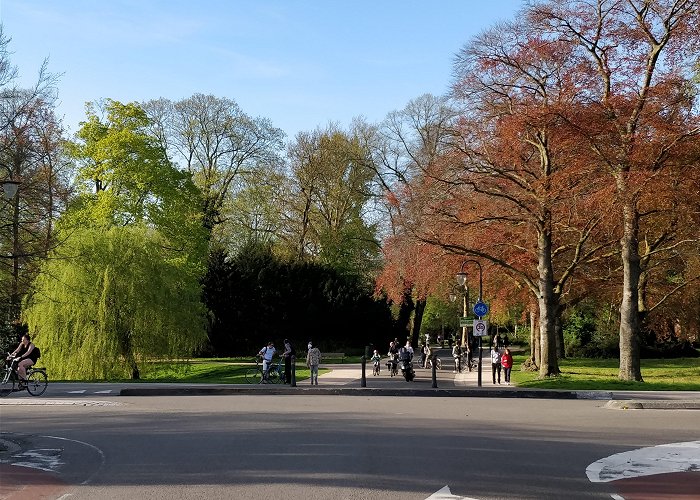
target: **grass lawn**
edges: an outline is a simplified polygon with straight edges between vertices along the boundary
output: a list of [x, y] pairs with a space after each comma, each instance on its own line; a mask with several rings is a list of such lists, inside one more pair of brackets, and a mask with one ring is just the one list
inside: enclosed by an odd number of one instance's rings
[[[204, 383], [237, 384], [247, 384], [245, 376], [246, 371], [255, 366], [250, 358], [211, 358], [209, 359], [197, 359], [185, 362], [157, 362], [145, 364], [140, 368], [141, 382]], [[310, 370], [304, 365], [297, 365], [295, 374], [297, 382], [310, 378]], [[327, 372], [329, 370], [320, 369], [319, 374]]]
[[560, 360], [561, 376], [540, 380], [537, 373], [520, 371], [520, 365], [525, 361], [526, 356], [516, 355], [511, 379], [518, 387], [570, 390], [655, 390], [700, 391], [700, 358], [652, 359], [643, 359], [640, 364], [644, 383], [618, 381], [619, 360], [615, 359], [587, 359], [581, 358]]

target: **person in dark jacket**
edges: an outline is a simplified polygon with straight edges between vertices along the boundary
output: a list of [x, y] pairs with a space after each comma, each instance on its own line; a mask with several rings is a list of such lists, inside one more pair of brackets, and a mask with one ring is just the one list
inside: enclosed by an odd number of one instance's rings
[[13, 353], [11, 353], [9, 357], [17, 364], [17, 373], [21, 384], [26, 383], [26, 370], [30, 367], [35, 364], [38, 359], [40, 351], [31, 341], [29, 334], [23, 334], [20, 343]]
[[284, 359], [285, 366], [284, 381], [285, 384], [291, 384], [291, 374], [292, 356], [295, 356], [295, 352], [294, 348], [289, 340], [285, 338], [284, 343], [284, 350], [282, 356]]

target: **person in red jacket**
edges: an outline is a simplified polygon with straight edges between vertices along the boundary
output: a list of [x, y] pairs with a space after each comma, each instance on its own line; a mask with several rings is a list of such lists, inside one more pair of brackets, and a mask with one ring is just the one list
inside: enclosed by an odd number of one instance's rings
[[506, 348], [501, 356], [501, 365], [503, 369], [504, 373], [505, 381], [506, 385], [510, 385], [510, 379], [511, 371], [513, 364], [513, 358], [508, 348]]

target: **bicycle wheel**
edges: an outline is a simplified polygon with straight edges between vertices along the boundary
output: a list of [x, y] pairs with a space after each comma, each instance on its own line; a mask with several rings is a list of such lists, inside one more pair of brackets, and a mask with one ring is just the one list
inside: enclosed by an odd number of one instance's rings
[[39, 396], [43, 394], [47, 388], [48, 384], [48, 379], [46, 373], [40, 370], [33, 370], [28, 374], [27, 381], [27, 391], [33, 396]]
[[262, 373], [261, 369], [257, 368], [250, 368], [246, 371], [245, 376], [246, 382], [249, 384], [256, 384], [260, 383], [262, 377]]
[[0, 397], [5, 397], [12, 393], [15, 389], [15, 383], [14, 377], [10, 376], [6, 376], [0, 383]]
[[272, 383], [276, 384], [283, 383], [284, 381], [283, 370], [281, 367], [277, 366], [278, 367], [273, 367], [270, 369], [269, 376], [269, 382]]

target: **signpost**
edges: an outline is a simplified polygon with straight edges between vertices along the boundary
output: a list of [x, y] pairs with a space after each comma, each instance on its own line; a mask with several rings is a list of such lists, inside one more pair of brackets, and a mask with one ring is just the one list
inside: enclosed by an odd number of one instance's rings
[[489, 308], [487, 304], [480, 300], [474, 304], [473, 308], [474, 314], [480, 318], [487, 315], [489, 311]]
[[462, 327], [466, 327], [470, 325], [470, 318], [465, 316], [461, 316], [460, 319], [459, 326]]
[[473, 331], [474, 336], [478, 337], [482, 337], [488, 335], [488, 322], [484, 320], [474, 320], [473, 325]]

